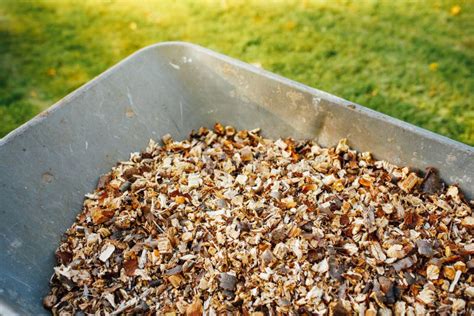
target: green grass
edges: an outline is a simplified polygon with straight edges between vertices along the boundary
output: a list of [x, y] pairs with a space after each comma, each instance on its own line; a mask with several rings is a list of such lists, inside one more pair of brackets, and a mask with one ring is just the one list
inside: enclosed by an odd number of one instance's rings
[[[259, 63], [266, 69], [474, 146], [474, 2], [430, 1], [329, 1], [325, 2], [305, 1], [174, 1], [170, 0], [150, 1], [42, 1], [28, 2], [12, 0], [0, 0], [0, 137], [137, 49], [160, 41], [179, 40], [193, 42], [251, 63]], [[462, 9], [458, 15], [452, 15], [451, 9], [457, 4]]]

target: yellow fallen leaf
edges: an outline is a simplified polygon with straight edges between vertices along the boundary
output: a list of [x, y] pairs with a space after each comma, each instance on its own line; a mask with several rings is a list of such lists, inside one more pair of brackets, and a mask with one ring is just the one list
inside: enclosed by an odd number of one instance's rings
[[129, 25], [129, 28], [132, 30], [136, 30], [137, 28], [137, 24], [135, 22], [131, 22]]
[[293, 21], [289, 21], [284, 24], [284, 29], [290, 31], [294, 29], [296, 27], [296, 23]]
[[429, 66], [429, 67], [431, 71], [435, 71], [437, 70], [439, 66], [438, 63], [431, 63]]
[[262, 22], [263, 20], [263, 18], [259, 15], [255, 15], [253, 18], [254, 23], [258, 24]]
[[455, 16], [460, 14], [461, 11], [461, 7], [458, 5], [453, 5], [455, 6], [451, 7], [450, 14], [451, 12], [451, 15]]
[[56, 70], [53, 68], [49, 68], [47, 71], [48, 76], [53, 77], [56, 75]]

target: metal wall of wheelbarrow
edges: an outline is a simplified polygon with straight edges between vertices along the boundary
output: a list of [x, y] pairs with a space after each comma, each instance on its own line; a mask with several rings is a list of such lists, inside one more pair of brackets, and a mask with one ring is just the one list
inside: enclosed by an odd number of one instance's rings
[[62, 234], [73, 222], [81, 207], [84, 194], [94, 189], [98, 177], [109, 170], [119, 160], [127, 159], [130, 153], [144, 148], [150, 138], [157, 139], [169, 132], [176, 139], [186, 138], [191, 130], [203, 126], [211, 127], [216, 121], [248, 129], [261, 127], [265, 135], [272, 137], [289, 136], [296, 138], [315, 138], [322, 146], [335, 145], [340, 138], [348, 137], [351, 146], [362, 151], [370, 151], [378, 158], [423, 169], [429, 166], [437, 167], [448, 183], [458, 183], [469, 197], [474, 197], [474, 148], [408, 124], [321, 91], [311, 88], [192, 44], [175, 42], [156, 44], [140, 50], [60, 101], [54, 106], [0, 140], [0, 312], [45, 313], [41, 305], [42, 297], [48, 292], [48, 281], [53, 271], [54, 253]]

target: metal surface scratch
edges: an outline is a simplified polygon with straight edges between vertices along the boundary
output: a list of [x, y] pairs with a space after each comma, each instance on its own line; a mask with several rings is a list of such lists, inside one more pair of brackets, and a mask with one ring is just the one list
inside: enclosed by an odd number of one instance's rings
[[22, 242], [22, 241], [16, 238], [17, 239], [15, 239], [10, 243], [10, 247], [13, 248], [17, 248], [21, 247], [23, 243]]
[[17, 278], [12, 275], [9, 276], [9, 277], [14, 280], [17, 281], [17, 282], [22, 284], [29, 288], [31, 291], [32, 289], [32, 287], [28, 284], [21, 280]]
[[175, 69], [179, 70], [180, 68], [180, 66], [171, 62], [168, 63]]
[[180, 116], [181, 128], [185, 127], [184, 126], [183, 115], [183, 105], [181, 101], [179, 102], [180, 108]]
[[129, 87], [127, 87], [127, 95], [129, 102], [129, 104], [133, 107], [134, 105], [132, 96], [130, 92]]

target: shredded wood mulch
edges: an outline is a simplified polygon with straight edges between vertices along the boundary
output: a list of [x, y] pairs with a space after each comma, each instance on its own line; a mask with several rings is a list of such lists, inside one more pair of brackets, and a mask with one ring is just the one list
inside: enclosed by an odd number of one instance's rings
[[43, 304], [55, 314], [117, 314], [126, 313], [170, 315], [312, 315], [389, 315], [468, 314], [473, 312], [474, 303], [474, 231], [473, 202], [466, 201], [458, 187], [443, 185], [435, 169], [429, 169], [424, 176], [406, 167], [398, 167], [385, 161], [375, 161], [369, 153], [359, 153], [349, 148], [344, 139], [334, 148], [322, 148], [312, 141], [296, 141], [290, 138], [273, 141], [262, 137], [258, 130], [246, 131], [216, 124], [213, 130], [202, 128], [192, 133], [189, 140], [177, 142], [168, 135], [163, 138], [163, 147], [152, 141], [143, 153], [132, 153], [129, 161], [119, 163], [111, 172], [101, 177], [96, 190], [86, 196], [82, 213], [68, 230], [56, 253], [58, 264], [54, 269], [50, 292]]

